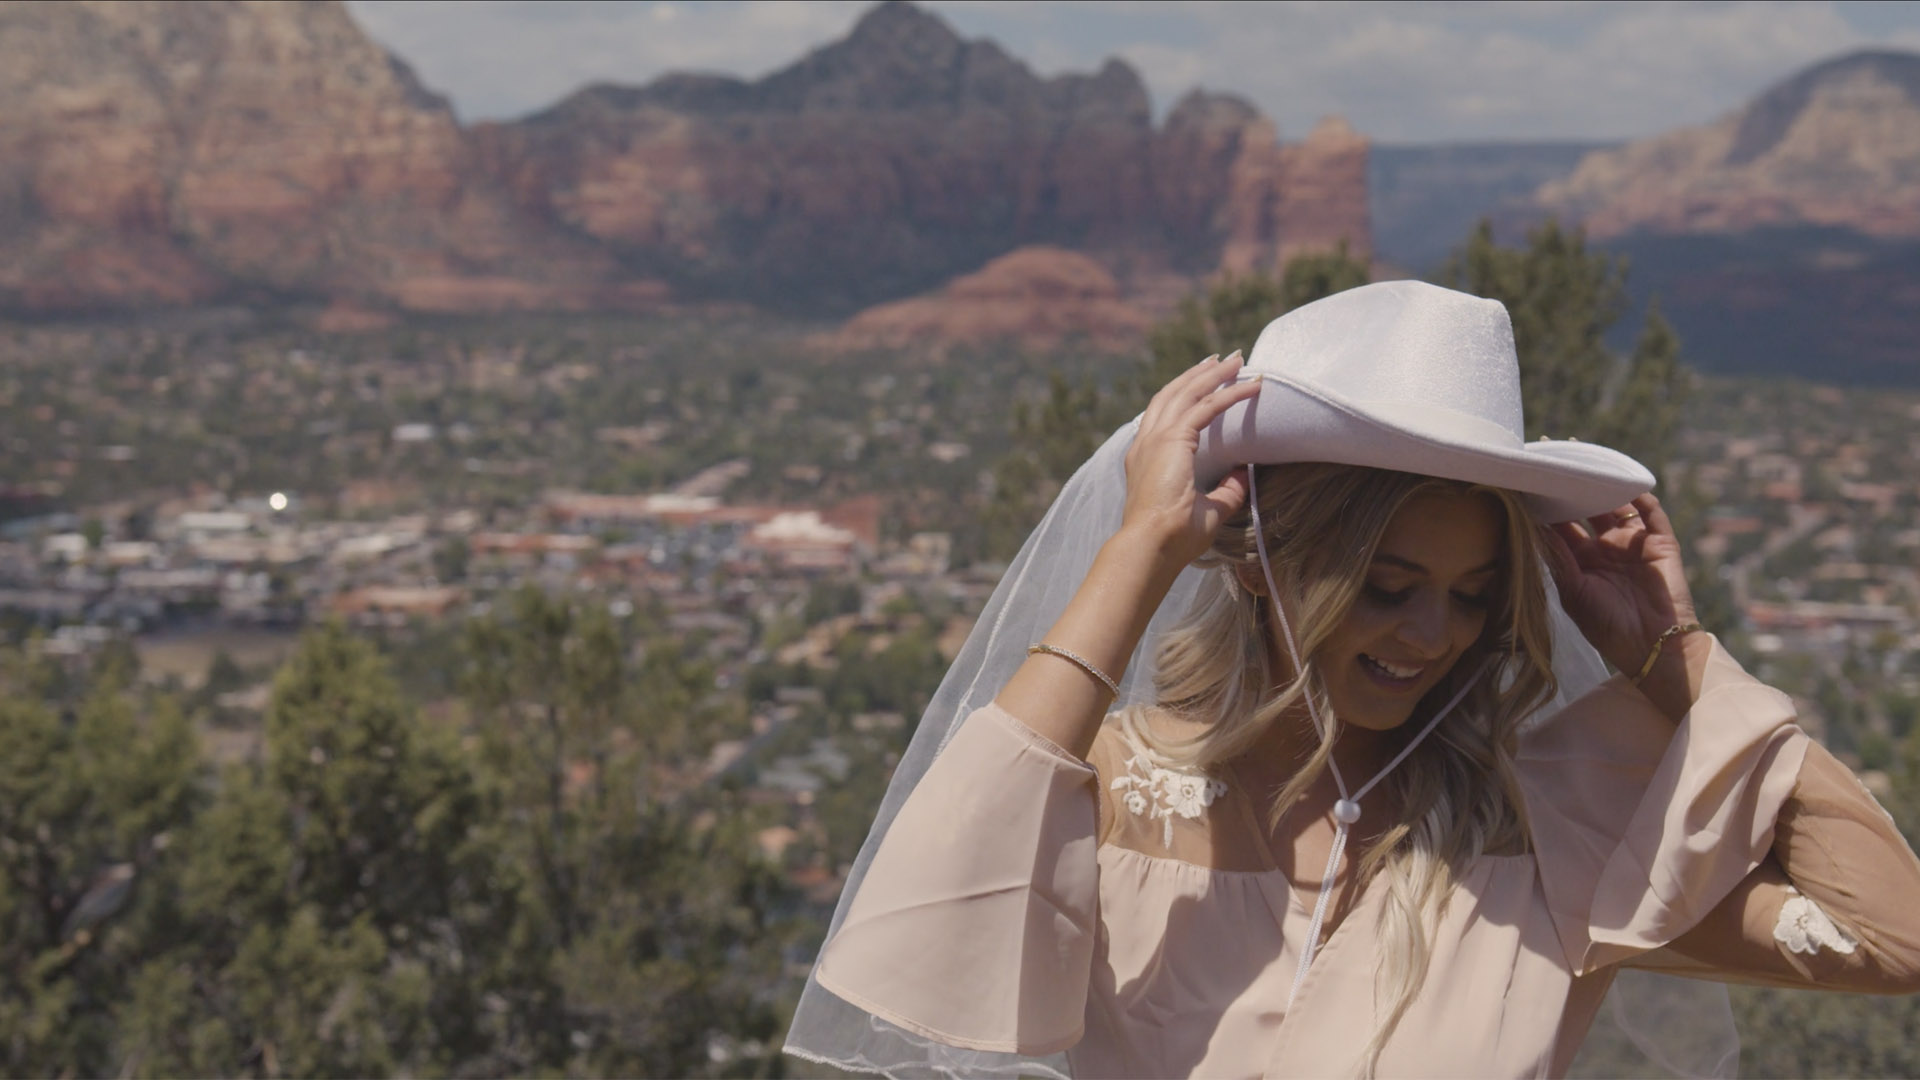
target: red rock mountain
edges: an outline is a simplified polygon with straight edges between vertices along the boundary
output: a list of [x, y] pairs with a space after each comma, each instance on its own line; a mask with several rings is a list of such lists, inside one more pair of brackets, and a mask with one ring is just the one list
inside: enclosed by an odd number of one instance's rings
[[593, 86], [524, 121], [462, 129], [444, 102], [356, 27], [339, 3], [139, 2], [17, 2], [0, 5], [0, 307], [38, 312], [240, 301], [330, 302], [347, 311], [629, 307], [673, 293], [829, 313], [918, 293], [1023, 245], [1056, 245], [1120, 264], [1189, 273], [1272, 264], [1293, 251], [1343, 240], [1366, 252], [1365, 142], [1337, 124], [1292, 147], [1250, 106], [1231, 98], [1193, 94], [1156, 128], [1140, 77], [1116, 60], [1094, 74], [1043, 79], [989, 41], [964, 41], [939, 19], [901, 1], [874, 7], [846, 37], [759, 81], [673, 74], [643, 87]]
[[1591, 234], [1602, 239], [1634, 232], [1670, 234], [1735, 233], [1764, 227], [1817, 226], [1844, 229], [1875, 237], [1920, 238], [1920, 54], [1868, 50], [1821, 63], [1773, 87], [1743, 109], [1709, 125], [1683, 129], [1588, 155], [1570, 176], [1544, 185], [1535, 196], [1542, 208], [1585, 221]]
[[994, 259], [978, 271], [954, 279], [943, 288], [928, 295], [876, 305], [850, 320], [828, 343], [836, 349], [942, 347], [1014, 341], [1036, 348], [1049, 348], [1072, 342], [1107, 351], [1137, 350], [1151, 324], [1151, 317], [1122, 298], [1118, 282], [1102, 265], [1086, 255], [1057, 248], [1032, 245]]
[[55, 3], [11, 3], [0, 8], [0, 304], [40, 311], [292, 297], [360, 298], [412, 308], [462, 308], [517, 303], [544, 306], [587, 285], [618, 292], [607, 255], [519, 212], [500, 190], [475, 175], [473, 150], [444, 101], [425, 91], [405, 67], [369, 40], [336, 3]]

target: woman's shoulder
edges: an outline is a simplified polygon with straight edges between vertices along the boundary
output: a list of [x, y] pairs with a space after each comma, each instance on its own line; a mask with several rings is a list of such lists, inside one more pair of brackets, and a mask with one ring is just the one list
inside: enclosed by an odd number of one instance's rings
[[1102, 794], [1101, 833], [1103, 841], [1144, 854], [1212, 866], [1213, 834], [1232, 790], [1224, 780], [1209, 770], [1178, 763], [1162, 749], [1201, 732], [1205, 727], [1161, 706], [1140, 706], [1117, 711], [1107, 717], [1087, 758], [1099, 777]]
[[1110, 779], [1130, 774], [1174, 773], [1204, 775], [1204, 770], [1180, 766], [1166, 750], [1203, 733], [1206, 726], [1164, 706], [1155, 704], [1125, 707], [1107, 714], [1089, 752], [1088, 761], [1103, 778]]

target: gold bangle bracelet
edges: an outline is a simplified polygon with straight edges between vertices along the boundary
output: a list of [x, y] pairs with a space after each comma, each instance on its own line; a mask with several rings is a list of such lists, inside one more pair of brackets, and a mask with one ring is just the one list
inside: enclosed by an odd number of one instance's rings
[[1035, 643], [1027, 649], [1028, 657], [1040, 652], [1065, 659], [1081, 668], [1104, 685], [1116, 700], [1119, 696], [1119, 689], [1115, 680], [1107, 675], [1082, 656], [1069, 650], [1045, 643]]
[[1697, 622], [1678, 623], [1668, 628], [1655, 641], [1644, 663], [1631, 681], [1633, 685], [1638, 686], [1651, 670], [1662, 653], [1664, 645], [1669, 639], [1685, 633], [1702, 630], [1702, 626]]

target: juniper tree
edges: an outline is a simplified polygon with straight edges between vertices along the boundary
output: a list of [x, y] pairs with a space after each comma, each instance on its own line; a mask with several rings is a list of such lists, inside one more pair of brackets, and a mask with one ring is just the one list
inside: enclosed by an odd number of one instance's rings
[[134, 974], [131, 1003], [119, 1015], [122, 1058], [142, 1070], [164, 1074], [371, 1075], [463, 1069], [495, 1052], [484, 1000], [501, 978], [492, 958], [514, 917], [513, 871], [496, 860], [490, 834], [494, 817], [454, 734], [426, 724], [402, 697], [373, 646], [333, 624], [309, 631], [276, 678], [266, 717], [264, 762], [234, 764], [221, 776], [216, 797], [186, 834], [178, 892], [182, 925], [171, 947]]
[[71, 711], [13, 695], [0, 697], [0, 1071], [9, 1075], [102, 1074], [118, 1070], [112, 1013], [132, 973], [154, 954], [171, 927], [168, 881], [179, 853], [177, 842], [197, 803], [198, 750], [185, 716], [169, 702], [143, 700], [119, 677], [107, 677]]

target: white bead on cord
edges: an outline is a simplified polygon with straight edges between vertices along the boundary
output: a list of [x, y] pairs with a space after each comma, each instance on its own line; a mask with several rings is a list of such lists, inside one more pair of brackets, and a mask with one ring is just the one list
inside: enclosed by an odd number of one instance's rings
[[[1359, 801], [1408, 756], [1460, 702], [1485, 673], [1485, 663], [1396, 755], [1355, 793], [1349, 794], [1337, 764], [1330, 756], [1327, 762], [1340, 795], [1333, 808], [1336, 830], [1289, 997], [1289, 1012], [1319, 948], [1319, 939], [1334, 888], [1334, 882], [1352, 825], [1361, 818], [1362, 809]], [[1270, 600], [1296, 672], [1304, 677], [1305, 669], [1280, 598], [1264, 540], [1260, 517], [1254, 467], [1248, 469], [1248, 497], [1256, 545]], [[1331, 737], [1331, 731], [1323, 726], [1312, 689], [1308, 687], [1304, 695], [1315, 730], [1324, 739]]]

